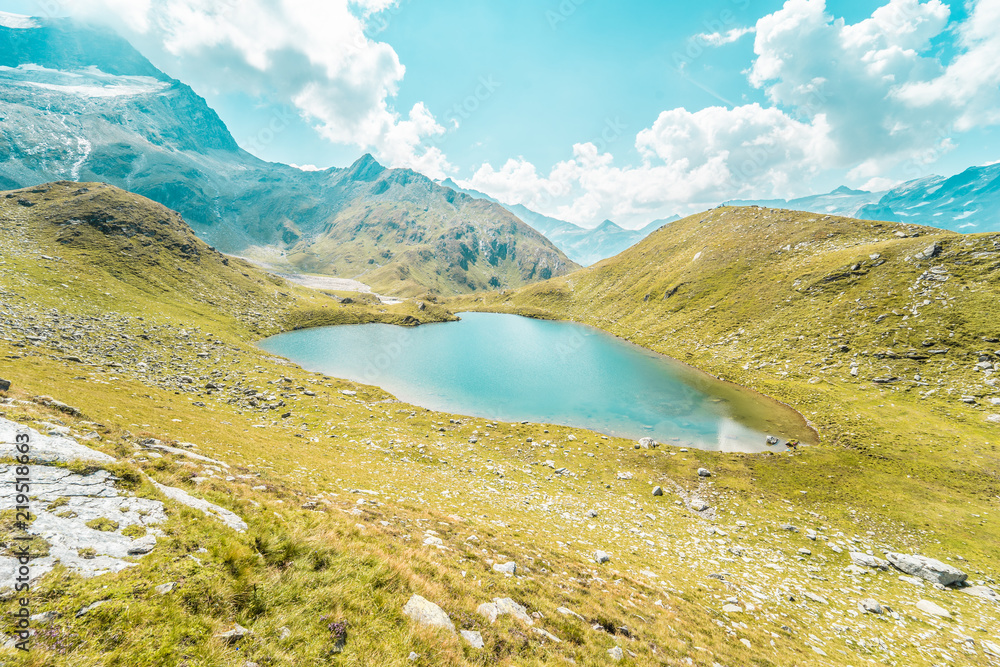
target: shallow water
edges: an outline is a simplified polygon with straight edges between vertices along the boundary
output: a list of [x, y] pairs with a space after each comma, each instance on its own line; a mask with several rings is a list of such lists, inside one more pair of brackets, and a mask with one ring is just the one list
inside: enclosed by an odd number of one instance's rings
[[753, 452], [767, 450], [766, 435], [812, 443], [814, 436], [798, 412], [754, 392], [720, 381], [676, 361], [589, 327], [572, 323], [537, 320], [504, 314], [463, 313], [461, 322], [432, 324], [409, 328], [378, 324], [325, 327], [282, 334], [260, 342], [261, 349], [287, 358], [312, 371], [382, 387], [404, 401], [435, 410], [503, 421], [528, 421], [586, 428], [610, 435], [633, 438], [650, 437], [664, 443], [715, 450]]

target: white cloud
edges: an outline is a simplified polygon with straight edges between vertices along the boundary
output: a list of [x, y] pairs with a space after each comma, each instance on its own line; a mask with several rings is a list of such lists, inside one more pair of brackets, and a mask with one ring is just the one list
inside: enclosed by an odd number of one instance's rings
[[[391, 102], [406, 71], [392, 47], [365, 36], [365, 18], [394, 6], [397, 0], [81, 0], [74, 10], [93, 16], [120, 16], [119, 24], [140, 40], [162, 47], [183, 75], [190, 71], [196, 79], [221, 91], [238, 91], [294, 104], [322, 135], [335, 143], [352, 144], [374, 153], [389, 165], [422, 169], [435, 177], [453, 169], [439, 149], [423, 145], [426, 139], [444, 132], [421, 102], [415, 105], [405, 117], [393, 109]], [[206, 72], [203, 64], [208, 57], [219, 65]]]
[[809, 123], [794, 120], [778, 110], [753, 104], [731, 109], [712, 107], [693, 113], [681, 108], [663, 112], [651, 127], [638, 133], [635, 145], [644, 161], [638, 167], [615, 167], [613, 155], [599, 152], [592, 143], [576, 144], [573, 158], [556, 164], [547, 176], [539, 176], [534, 165], [522, 159], [510, 160], [498, 170], [486, 163], [463, 185], [487, 192], [506, 203], [521, 203], [542, 213], [587, 225], [609, 218], [627, 223], [702, 208], [727, 198], [750, 198], [792, 193], [799, 180], [815, 172], [833, 151], [822, 116]]
[[[648, 220], [651, 216], [697, 208], [727, 199], [799, 196], [810, 192], [810, 178], [834, 170], [847, 172], [848, 181], [877, 191], [902, 179], [923, 175], [934, 162], [956, 146], [955, 133], [1000, 122], [1000, 0], [972, 0], [969, 19], [949, 26], [950, 8], [939, 0], [891, 0], [854, 25], [829, 13], [824, 0], [787, 0], [781, 9], [760, 19], [754, 27], [696, 36], [709, 45], [727, 44], [753, 31], [755, 58], [747, 72], [749, 83], [765, 92], [771, 106], [712, 107], [694, 112], [678, 109], [663, 112], [652, 126], [638, 133], [635, 145], [643, 161], [635, 167], [617, 168], [612, 155], [599, 155], [590, 144], [575, 145], [573, 158], [556, 164], [546, 177], [524, 159], [512, 160], [499, 169], [484, 164], [467, 183], [510, 203], [521, 203], [547, 214], [590, 225], [617, 214], [623, 222]], [[954, 32], [957, 55], [943, 63], [935, 43]]]
[[709, 46], [717, 47], [736, 42], [745, 35], [755, 33], [756, 27], [740, 27], [731, 29], [725, 32], [705, 33], [699, 34], [694, 38]]

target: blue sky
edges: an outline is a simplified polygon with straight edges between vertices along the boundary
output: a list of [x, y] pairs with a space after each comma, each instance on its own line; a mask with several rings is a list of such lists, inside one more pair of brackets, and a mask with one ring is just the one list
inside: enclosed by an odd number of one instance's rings
[[0, 10], [29, 14], [76, 13], [111, 22], [161, 69], [189, 84], [216, 108], [241, 145], [264, 159], [317, 167], [345, 166], [367, 150], [388, 165], [412, 167], [438, 179], [447, 176], [500, 198], [591, 227], [607, 217], [632, 227], [675, 213], [687, 213], [733, 198], [795, 197], [829, 190], [841, 184], [876, 189], [929, 173], [949, 174], [999, 159], [1000, 85], [1000, 0], [946, 3], [939, 0], [834, 1], [712, 0], [700, 3], [593, 0], [133, 0], [0, 0]]

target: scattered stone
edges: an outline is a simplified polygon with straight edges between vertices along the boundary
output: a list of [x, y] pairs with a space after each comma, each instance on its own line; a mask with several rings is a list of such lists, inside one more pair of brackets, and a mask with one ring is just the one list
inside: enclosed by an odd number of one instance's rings
[[829, 604], [826, 598], [812, 593], [807, 591], [803, 592], [803, 596], [808, 599], [819, 604], [827, 605]]
[[726, 613], [742, 613], [743, 609], [739, 606], [734, 604], [727, 604], [723, 606], [722, 611]]
[[873, 556], [860, 552], [850, 552], [849, 554], [853, 563], [859, 566], [872, 568], [884, 571], [888, 571], [890, 566], [888, 562]]
[[561, 643], [562, 640], [550, 633], [540, 628], [532, 628], [532, 632], [555, 643]]
[[487, 619], [491, 624], [495, 622], [498, 616], [506, 615], [510, 615], [528, 625], [534, 625], [533, 621], [527, 613], [526, 608], [519, 604], [510, 598], [494, 598], [492, 602], [481, 604], [477, 609], [477, 613]]
[[36, 614], [29, 617], [30, 621], [43, 624], [52, 622], [61, 616], [60, 612], [52, 611], [48, 611], [42, 613]]
[[238, 515], [228, 510], [191, 495], [180, 489], [165, 486], [151, 480], [154, 487], [167, 497], [186, 506], [202, 511], [206, 515], [216, 519], [237, 532], [245, 532], [249, 526]]
[[483, 649], [485, 645], [483, 638], [479, 631], [461, 630], [460, 633], [463, 639], [471, 646], [476, 649]]
[[454, 624], [446, 613], [437, 605], [418, 595], [414, 594], [405, 605], [403, 609], [403, 613], [411, 618], [416, 622], [421, 625], [429, 627], [438, 627], [447, 629], [454, 634], [455, 628]]
[[555, 610], [559, 613], [563, 615], [571, 616], [581, 621], [585, 621], [584, 617], [573, 611], [565, 607], [560, 607]]
[[248, 636], [252, 632], [238, 624], [234, 624], [234, 628], [228, 631], [214, 635], [215, 637], [222, 640], [227, 643], [232, 644], [236, 643]]
[[420, 654], [411, 651], [408, 657], [408, 661], [413, 662], [420, 658]]
[[984, 586], [971, 586], [959, 589], [962, 593], [997, 603], [1000, 603], [1000, 593], [991, 588]]
[[888, 561], [896, 568], [901, 571], [933, 583], [937, 583], [946, 586], [952, 586], [963, 583], [967, 578], [967, 574], [950, 565], [934, 559], [916, 555], [907, 555], [891, 552], [886, 554]]
[[655, 486], [652, 491], [652, 495], [656, 497], [662, 496], [664, 495], [664, 491], [662, 487], [660, 486]]
[[659, 443], [653, 439], [648, 437], [644, 437], [638, 441], [638, 445], [642, 448], [647, 449], [651, 449], [659, 447]]
[[0, 391], [4, 391], [5, 392], [10, 390], [11, 386], [11, 382], [3, 379], [0, 379]]
[[946, 610], [935, 603], [927, 600], [921, 600], [916, 603], [916, 608], [928, 614], [943, 618], [951, 618], [951, 614]]
[[292, 635], [291, 630], [287, 626], [283, 626], [279, 631], [279, 641], [283, 641]]
[[690, 507], [692, 511], [698, 512], [702, 512], [709, 509], [710, 505], [704, 501], [700, 499], [695, 498], [690, 501]]
[[98, 601], [91, 604], [82, 608], [76, 612], [76, 617], [79, 618], [85, 615], [110, 601], [108, 600], [101, 600], [103, 601]]
[[508, 576], [513, 576], [516, 574], [517, 568], [516, 564], [513, 562], [507, 562], [509, 563], [501, 564], [497, 563], [492, 566], [493, 571], [504, 574]]
[[592, 509], [587, 512], [587, 516], [590, 518], [595, 518], [598, 516], [598, 512]]
[[156, 593], [161, 595], [165, 595], [173, 591], [176, 586], [176, 582], [169, 582], [155, 587], [154, 589]]
[[608, 650], [608, 654], [611, 659], [616, 662], [621, 662], [624, 658], [624, 654], [621, 648], [617, 646]]
[[858, 604], [858, 609], [864, 613], [869, 613], [879, 615], [883, 614], [884, 611], [879, 602], [872, 598], [868, 598], [860, 601]]
[[782, 530], [793, 533], [798, 533], [799, 529], [795, 526], [791, 524], [786, 524], [782, 526], [781, 527], [781, 531]]
[[699, 477], [707, 478], [712, 476], [712, 474], [708, 469], [704, 468], [699, 468], [697, 472]]
[[594, 559], [596, 563], [601, 564], [609, 562], [611, 558], [611, 555], [603, 551], [599, 550], [595, 552]]

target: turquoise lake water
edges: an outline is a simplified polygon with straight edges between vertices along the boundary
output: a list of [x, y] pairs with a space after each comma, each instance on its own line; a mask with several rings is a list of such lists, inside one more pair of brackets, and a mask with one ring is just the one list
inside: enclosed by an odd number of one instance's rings
[[760, 395], [713, 378], [675, 361], [580, 324], [536, 320], [505, 314], [463, 313], [460, 322], [432, 324], [411, 328], [377, 324], [325, 327], [286, 333], [262, 341], [258, 346], [267, 352], [287, 358], [309, 370], [380, 387], [407, 402], [434, 410], [502, 421], [526, 421], [581, 427], [612, 435], [632, 438], [651, 437], [663, 443], [716, 450], [752, 452], [766, 450], [765, 437], [772, 434], [784, 441], [793, 438], [809, 443], [815, 438], [798, 412]]

